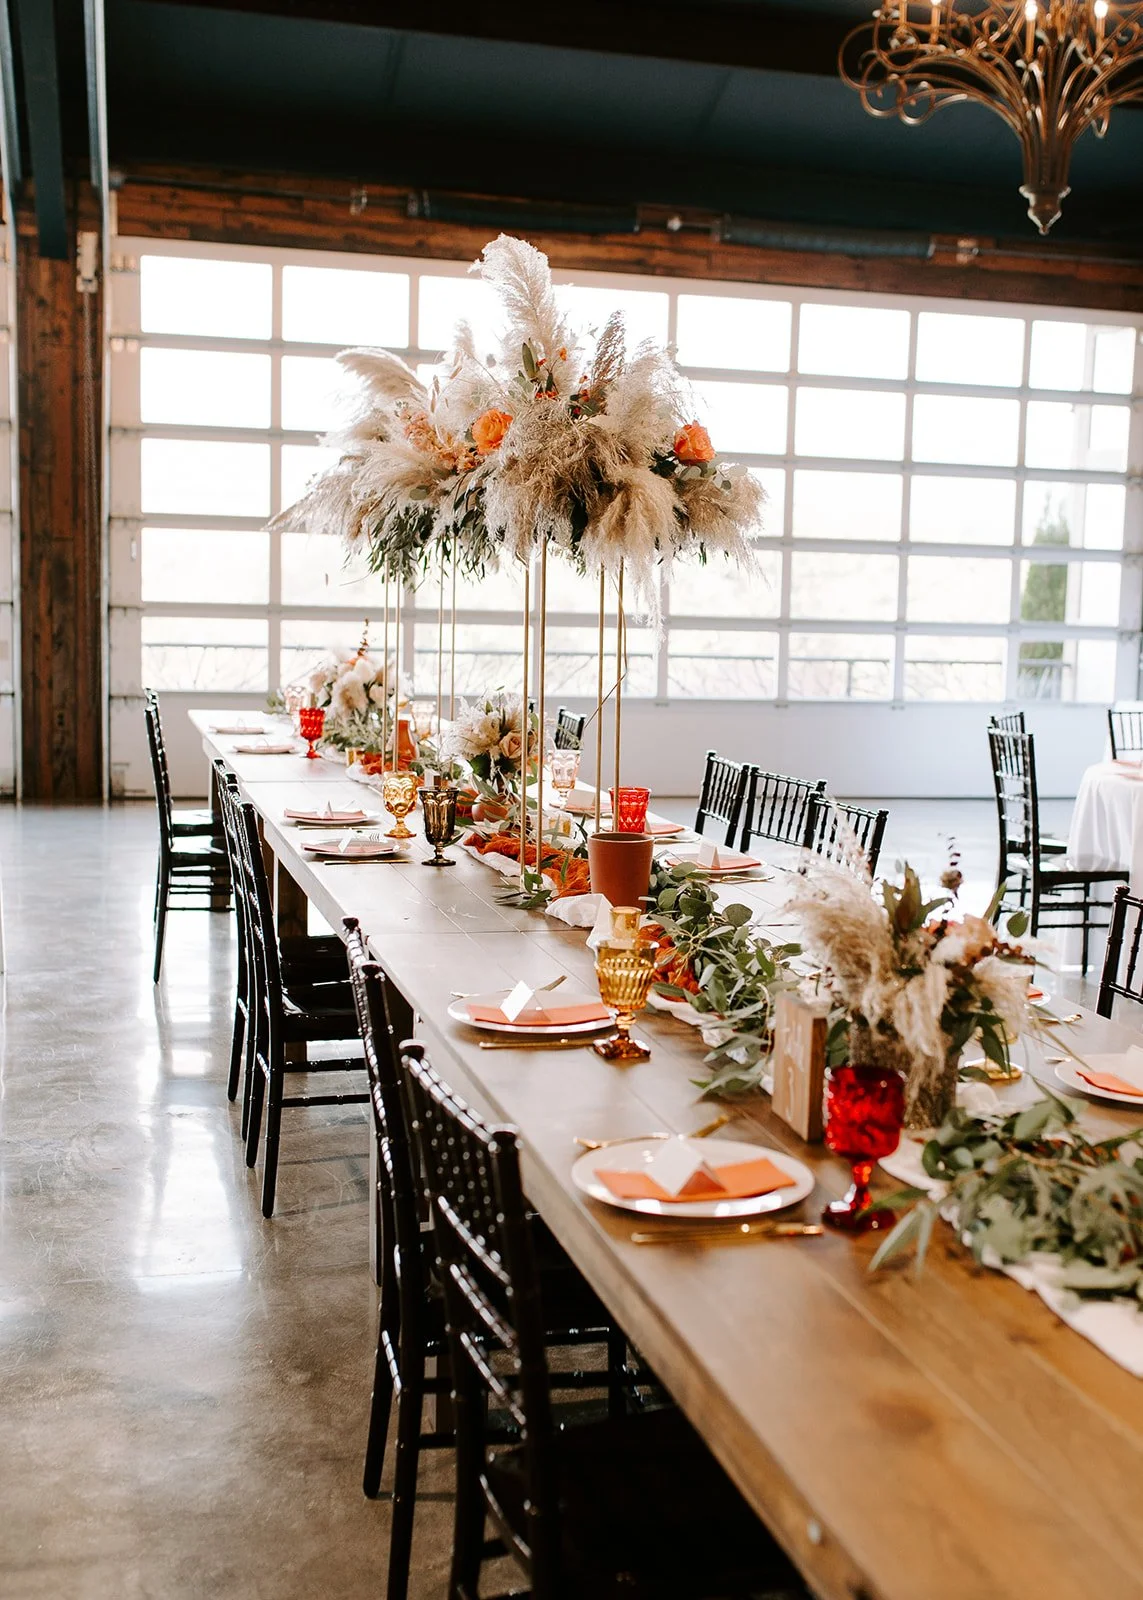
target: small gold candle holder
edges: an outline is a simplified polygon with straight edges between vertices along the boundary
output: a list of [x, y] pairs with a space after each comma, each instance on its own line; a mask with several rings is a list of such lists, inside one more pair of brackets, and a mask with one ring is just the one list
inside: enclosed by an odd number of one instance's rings
[[395, 819], [395, 827], [387, 831], [385, 837], [404, 840], [415, 837], [415, 833], [406, 826], [405, 819], [416, 803], [418, 788], [417, 774], [406, 771], [385, 772], [382, 782], [382, 796], [385, 807]]
[[442, 847], [452, 839], [456, 824], [457, 789], [452, 786], [424, 789], [421, 798], [425, 838], [434, 846], [434, 855], [422, 863], [428, 866], [443, 867], [455, 864], [455, 859], [444, 856]]
[[616, 1011], [616, 1035], [593, 1044], [594, 1051], [606, 1060], [625, 1062], [647, 1060], [651, 1054], [650, 1048], [640, 1040], [631, 1037], [630, 1032], [636, 1014], [644, 1008], [651, 984], [655, 978], [657, 946], [651, 942], [627, 944], [608, 941], [600, 945], [596, 955], [596, 971], [602, 1002]]
[[640, 941], [642, 911], [640, 907], [612, 906], [610, 912], [611, 937], [609, 942], [613, 945], [633, 949]]

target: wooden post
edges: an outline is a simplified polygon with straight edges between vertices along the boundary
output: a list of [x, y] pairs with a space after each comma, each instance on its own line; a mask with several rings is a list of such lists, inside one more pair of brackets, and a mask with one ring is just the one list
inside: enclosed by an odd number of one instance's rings
[[[104, 794], [103, 739], [102, 332], [103, 296], [98, 287], [86, 293], [77, 287], [77, 262], [40, 256], [33, 213], [21, 210], [16, 218], [17, 344], [20, 467], [19, 526], [23, 795], [30, 800], [99, 801]], [[93, 197], [87, 186], [68, 185], [74, 235], [77, 205], [83, 204], [80, 225], [98, 230]]]

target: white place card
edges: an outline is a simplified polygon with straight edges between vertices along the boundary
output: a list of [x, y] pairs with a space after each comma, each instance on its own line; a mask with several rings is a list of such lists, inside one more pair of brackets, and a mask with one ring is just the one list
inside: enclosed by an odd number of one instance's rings
[[530, 1007], [535, 998], [535, 990], [521, 979], [511, 991], [501, 1004], [500, 1008], [507, 1021], [513, 1022]]
[[700, 867], [717, 870], [722, 866], [722, 862], [717, 845], [712, 842], [705, 840], [700, 844], [695, 860]]
[[587, 947], [593, 950], [597, 950], [601, 944], [610, 940], [611, 936], [611, 904], [603, 895], [597, 895], [598, 908], [595, 920], [587, 939]]

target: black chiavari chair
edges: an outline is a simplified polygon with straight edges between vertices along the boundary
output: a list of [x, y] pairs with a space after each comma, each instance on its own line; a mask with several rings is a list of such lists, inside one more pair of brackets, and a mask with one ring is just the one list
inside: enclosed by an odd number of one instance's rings
[[714, 751], [708, 751], [695, 821], [695, 831], [703, 835], [707, 821], [719, 823], [725, 830], [724, 843], [732, 847], [741, 819], [751, 767], [747, 764], [719, 757]]
[[[633, 1600], [697, 1600], [764, 1593], [774, 1600], [806, 1593], [787, 1560], [686, 1420], [674, 1407], [558, 1426], [553, 1400], [564, 1376], [549, 1367], [544, 1331], [545, 1297], [513, 1128], [488, 1126], [446, 1087], [428, 1064], [421, 1045], [405, 1044], [402, 1061], [439, 1257], [453, 1370], [457, 1472], [450, 1600], [477, 1600], [484, 1560], [504, 1547], [526, 1573], [530, 1600], [597, 1600], [622, 1595]], [[520, 1443], [495, 1451], [486, 1431], [489, 1412], [505, 1413], [517, 1427]], [[484, 1536], [489, 1518], [500, 1536], [493, 1546]]]
[[578, 750], [582, 748], [583, 735], [587, 716], [574, 714], [561, 706], [557, 712], [557, 716], [554, 737], [554, 744], [557, 749]]
[[1022, 908], [1028, 912], [1033, 937], [1044, 927], [1076, 929], [1081, 932], [1082, 970], [1087, 971], [1091, 931], [1109, 927], [1110, 903], [1097, 897], [1099, 886], [1126, 882], [1127, 872], [1117, 868], [1081, 868], [1070, 864], [1065, 856], [1053, 855], [1045, 859], [1039, 828], [1039, 812], [1033, 735], [988, 730], [999, 831], [998, 885], [1008, 885], [998, 916]]
[[[343, 965], [340, 982], [286, 984], [255, 809], [248, 801], [237, 800], [238, 836], [242, 862], [252, 982], [253, 1049], [248, 1051], [243, 1098], [243, 1122], [247, 1167], [256, 1164], [264, 1105], [266, 1122], [262, 1198], [262, 1215], [273, 1215], [278, 1169], [282, 1111], [286, 1108], [363, 1104], [369, 1099], [365, 1092], [284, 1094], [288, 1074], [343, 1074], [363, 1071], [353, 997]], [[308, 1058], [307, 1046], [320, 1043], [343, 1043], [354, 1050], [353, 1056]]]
[[1107, 714], [1112, 759], [1120, 759], [1126, 756], [1143, 756], [1143, 710], [1121, 710], [1109, 709]]
[[846, 866], [853, 871], [875, 876], [888, 818], [888, 810], [876, 810], [851, 803], [840, 802], [827, 795], [812, 794], [807, 813], [806, 848], [827, 861]]
[[810, 781], [764, 771], [754, 766], [750, 771], [743, 817], [741, 849], [747, 851], [754, 837], [763, 838], [786, 844], [801, 846], [806, 842], [811, 803], [814, 797], [825, 794], [825, 780]]
[[989, 716], [989, 727], [1002, 732], [1023, 734], [1027, 731], [1024, 711]]
[[177, 811], [172, 808], [169, 775], [158, 698], [152, 689], [144, 690], [148, 747], [154, 783], [159, 831], [159, 845], [153, 918], [155, 935], [153, 978], [157, 984], [161, 975], [167, 914], [172, 910], [228, 911], [230, 882], [226, 850], [218, 835], [218, 824], [209, 811]]
[[1115, 893], [1096, 1009], [1099, 1015], [1112, 1017], [1115, 998], [1119, 996], [1143, 1006], [1143, 969], [1140, 962], [1141, 942], [1143, 935], [1143, 897], [1132, 895], [1126, 885], [1121, 885]]

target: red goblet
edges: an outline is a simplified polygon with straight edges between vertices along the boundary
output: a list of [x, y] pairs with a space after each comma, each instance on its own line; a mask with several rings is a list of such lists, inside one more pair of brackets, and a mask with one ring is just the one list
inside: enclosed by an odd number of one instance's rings
[[610, 789], [614, 831], [630, 833], [645, 833], [650, 792], [648, 788], [629, 786], [622, 786]]
[[309, 747], [306, 753], [306, 759], [320, 759], [314, 745], [322, 736], [324, 728], [325, 709], [320, 707], [301, 707], [298, 712], [300, 734], [308, 743]]
[[827, 1206], [822, 1213], [823, 1222], [834, 1228], [854, 1233], [887, 1228], [895, 1222], [895, 1213], [887, 1208], [870, 1208], [869, 1179], [875, 1162], [897, 1149], [904, 1118], [904, 1086], [902, 1076], [892, 1068], [849, 1064], [831, 1070], [827, 1084], [825, 1141], [828, 1147], [851, 1164], [852, 1184], [844, 1198]]

